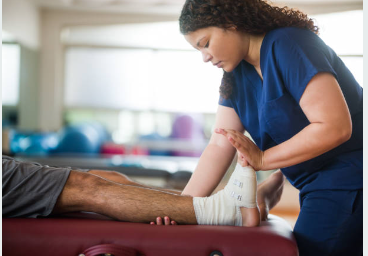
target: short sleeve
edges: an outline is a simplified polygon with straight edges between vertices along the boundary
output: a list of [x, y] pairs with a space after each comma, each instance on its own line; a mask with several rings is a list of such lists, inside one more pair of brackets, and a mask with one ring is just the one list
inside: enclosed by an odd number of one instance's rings
[[312, 78], [317, 74], [321, 72], [328, 72], [337, 77], [336, 73], [331, 64], [334, 52], [316, 35], [313, 32], [305, 30], [298, 30], [296, 34], [285, 33], [285, 35], [277, 39], [273, 42], [272, 49], [278, 72], [282, 76], [283, 84], [297, 102], [299, 103], [301, 97], [304, 92], [306, 87]]
[[226, 99], [221, 96], [219, 98], [218, 104], [224, 106], [234, 108], [231, 98], [231, 97], [227, 99]]

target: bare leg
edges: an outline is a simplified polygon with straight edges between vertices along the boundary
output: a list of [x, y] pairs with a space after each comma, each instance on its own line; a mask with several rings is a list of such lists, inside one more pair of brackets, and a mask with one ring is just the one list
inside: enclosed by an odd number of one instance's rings
[[[257, 201], [260, 213], [261, 220], [266, 220], [268, 213], [279, 201], [281, 197], [283, 189], [284, 181], [285, 179], [281, 171], [277, 171], [272, 174], [264, 181], [258, 185], [257, 192]], [[150, 187], [134, 182], [125, 175], [117, 172], [111, 171], [95, 170], [91, 170], [90, 173], [94, 174], [109, 180], [122, 184], [142, 187], [146, 188], [150, 188]], [[247, 222], [252, 222], [253, 225], [257, 215], [258, 209], [252, 208], [241, 208], [242, 214], [244, 217], [243, 219]], [[181, 194], [181, 191], [170, 190], [159, 188], [155, 188], [155, 189], [166, 192], [169, 192], [177, 194]], [[249, 223], [243, 223], [244, 226], [248, 226]], [[254, 216], [252, 217], [244, 218], [247, 216]], [[170, 218], [175, 220], [171, 215]], [[157, 218], [151, 219], [153, 220]]]
[[257, 194], [257, 202], [260, 210], [261, 216], [261, 220], [266, 220], [268, 215], [269, 210], [271, 210], [279, 201], [281, 197], [285, 178], [280, 170], [278, 170], [270, 175], [267, 179], [258, 185]]
[[254, 208], [249, 208], [241, 207], [240, 210], [242, 214], [242, 218], [243, 226], [248, 226], [246, 227], [254, 226], [258, 226], [260, 223], [260, 210], [258, 207]]
[[99, 213], [122, 221], [139, 222], [149, 222], [159, 216], [170, 216], [179, 223], [184, 224], [197, 224], [193, 204], [193, 198], [189, 196], [181, 196], [152, 189], [120, 184], [109, 181], [93, 174], [75, 171], [71, 172], [63, 191], [59, 197], [56, 205], [54, 209], [54, 213], [70, 212], [75, 211], [89, 211]]
[[95, 170], [91, 170], [88, 172], [104, 178], [110, 181], [113, 181], [122, 184], [126, 185], [139, 186], [137, 187], [151, 188], [165, 192], [167, 192], [179, 195], [181, 194], [181, 191], [168, 189], [161, 188], [143, 185], [132, 180], [127, 176], [121, 173], [120, 173], [113, 171]]

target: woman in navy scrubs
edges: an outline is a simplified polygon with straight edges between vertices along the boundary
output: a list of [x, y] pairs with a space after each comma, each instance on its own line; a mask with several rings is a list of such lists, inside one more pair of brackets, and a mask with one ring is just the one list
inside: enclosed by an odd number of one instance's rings
[[[303, 13], [286, 8], [273, 7], [260, 0], [187, 0], [180, 15], [180, 28], [187, 41], [203, 54], [203, 60], [223, 69], [224, 75], [220, 89], [220, 97], [216, 120], [216, 129], [209, 144], [202, 155], [197, 168], [183, 193], [194, 196], [205, 196], [210, 194], [220, 181], [233, 159], [236, 149], [243, 158], [245, 163], [250, 165], [256, 170], [265, 170], [280, 169], [293, 186], [300, 190], [300, 201], [301, 211], [295, 226], [294, 232], [301, 255], [361, 255], [363, 242], [362, 217], [363, 162], [362, 158], [363, 142], [363, 101], [362, 88], [335, 52], [318, 37], [318, 29], [311, 20]], [[255, 143], [243, 135], [245, 130], [250, 133]]]

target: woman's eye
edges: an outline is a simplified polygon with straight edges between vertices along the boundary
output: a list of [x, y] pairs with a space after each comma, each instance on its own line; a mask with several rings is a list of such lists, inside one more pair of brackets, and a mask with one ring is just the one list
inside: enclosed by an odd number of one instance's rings
[[209, 44], [209, 40], [204, 47], [204, 48], [208, 48]]

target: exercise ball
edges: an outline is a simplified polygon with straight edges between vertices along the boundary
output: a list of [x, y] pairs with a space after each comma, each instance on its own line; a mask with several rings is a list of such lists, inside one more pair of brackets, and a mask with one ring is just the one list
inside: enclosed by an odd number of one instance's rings
[[30, 132], [26, 132], [12, 131], [10, 141], [10, 145], [11, 153], [15, 154], [30, 155], [46, 155], [58, 145], [58, 139], [56, 133], [50, 133]]
[[176, 150], [172, 151], [172, 156], [186, 156], [197, 157], [201, 155], [202, 151], [202, 146], [205, 140], [204, 133], [200, 116], [190, 115], [178, 115], [173, 122], [171, 138], [179, 140], [183, 142], [187, 142], [188, 147], [193, 147], [190, 149]]
[[172, 130], [171, 138], [182, 139], [194, 140], [197, 139], [202, 139], [204, 138], [204, 134], [203, 129], [201, 123], [202, 123], [199, 117], [197, 117], [189, 115], [178, 115], [175, 119], [173, 123]]
[[83, 123], [81, 124], [76, 124], [65, 127], [60, 133], [59, 138], [59, 143], [53, 153], [68, 153], [91, 154], [96, 154], [100, 153], [101, 146], [107, 139], [105, 131], [101, 127], [101, 126], [94, 123]]
[[27, 144], [29, 145], [23, 149], [25, 150], [22, 152], [27, 155], [46, 155], [57, 146], [58, 142], [57, 134], [53, 133], [36, 133], [24, 138], [22, 143]]

